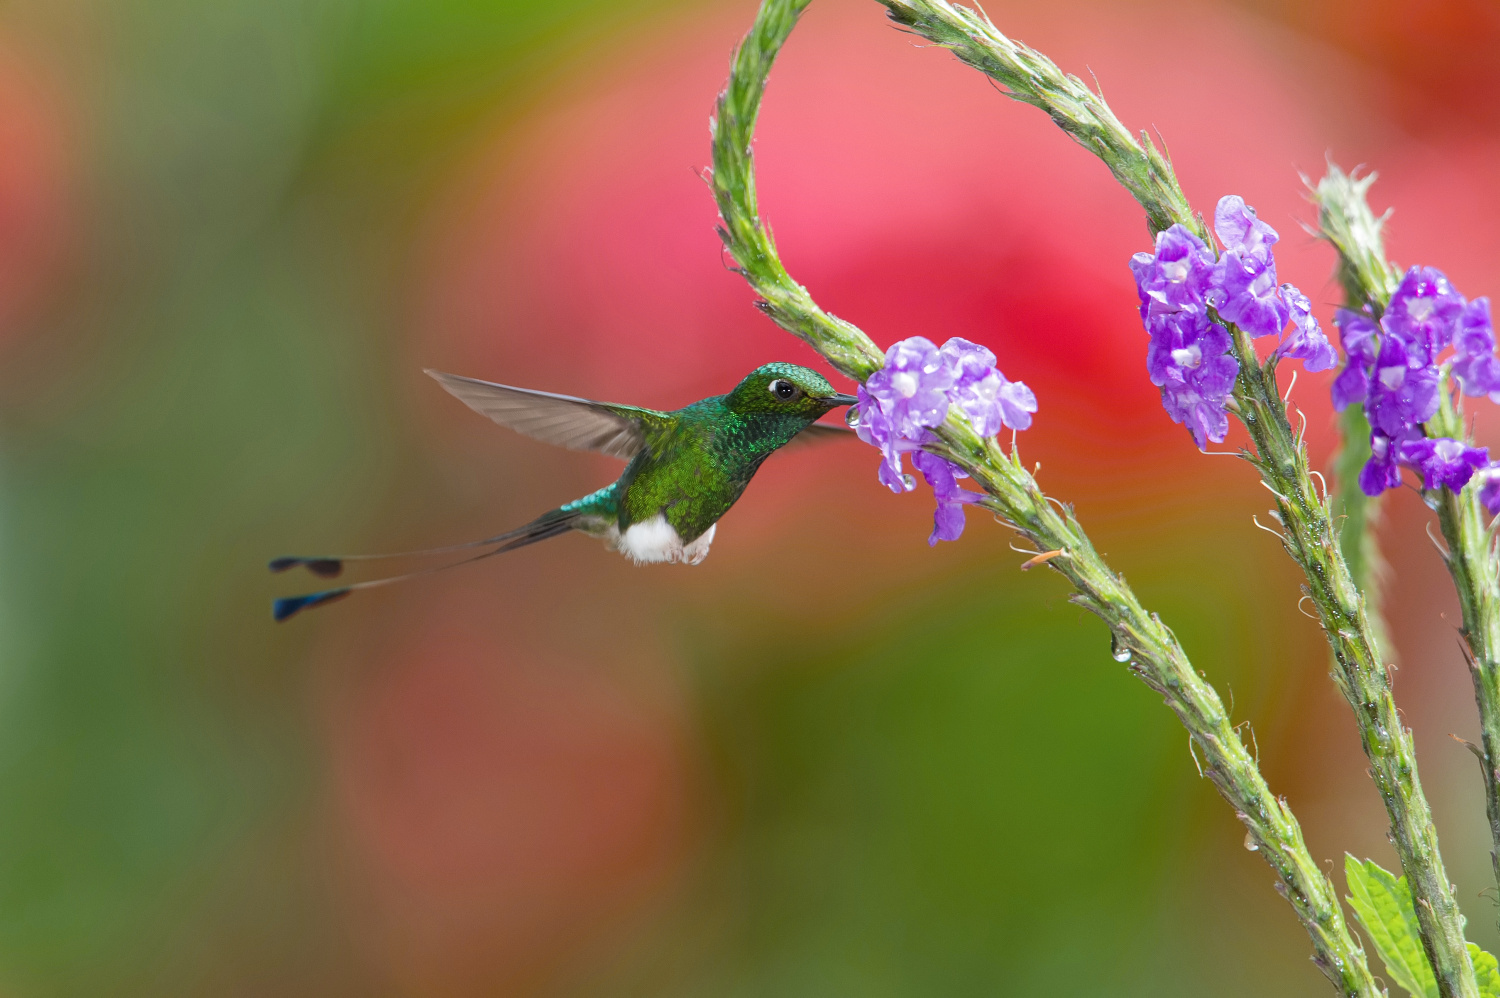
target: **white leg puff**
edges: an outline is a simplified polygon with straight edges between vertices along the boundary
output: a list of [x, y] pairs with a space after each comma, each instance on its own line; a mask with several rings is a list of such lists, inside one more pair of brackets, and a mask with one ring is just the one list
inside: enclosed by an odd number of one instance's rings
[[680, 536], [661, 513], [652, 519], [631, 525], [613, 542], [614, 547], [637, 564], [679, 562], [691, 565], [699, 564], [707, 555], [716, 531], [716, 524], [689, 544], [684, 545]]

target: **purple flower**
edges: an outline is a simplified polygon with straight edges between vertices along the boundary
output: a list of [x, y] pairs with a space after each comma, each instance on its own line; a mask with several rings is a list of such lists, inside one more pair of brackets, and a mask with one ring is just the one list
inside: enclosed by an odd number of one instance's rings
[[1328, 370], [1337, 364], [1337, 354], [1312, 313], [1310, 300], [1292, 284], [1282, 284], [1281, 289], [1282, 299], [1290, 309], [1293, 331], [1277, 349], [1281, 356], [1302, 359], [1306, 370], [1312, 372]]
[[941, 349], [923, 337], [912, 337], [894, 344], [887, 352], [884, 367], [870, 376], [859, 389], [854, 424], [860, 438], [883, 452], [877, 478], [894, 492], [913, 491], [916, 481], [904, 472], [903, 455], [911, 453], [913, 463], [933, 489], [938, 502], [930, 543], [958, 539], [964, 528], [963, 505], [981, 500], [982, 495], [961, 489], [956, 480], [967, 475], [955, 465], [922, 449], [936, 440], [930, 429], [944, 421], [951, 407], [958, 407], [982, 436], [992, 436], [1003, 427], [1026, 429], [1037, 406], [1035, 396], [1024, 383], [1008, 381], [995, 367], [995, 356], [987, 348], [958, 337], [950, 338]]
[[1274, 265], [1263, 265], [1243, 259], [1233, 252], [1226, 252], [1220, 259], [1215, 275], [1216, 285], [1209, 298], [1221, 317], [1237, 325], [1255, 338], [1280, 334], [1289, 319], [1289, 309], [1280, 296]]
[[1147, 367], [1153, 383], [1160, 387], [1164, 408], [1173, 420], [1186, 426], [1200, 449], [1204, 449], [1208, 441], [1219, 442], [1224, 439], [1229, 425], [1224, 403], [1232, 390], [1238, 371], [1238, 361], [1228, 353], [1231, 341], [1228, 331], [1199, 312], [1183, 311], [1154, 317], [1152, 324], [1152, 337], [1148, 348]]
[[1401, 443], [1398, 455], [1400, 463], [1422, 473], [1423, 487], [1430, 490], [1445, 486], [1456, 493], [1461, 491], [1478, 469], [1488, 462], [1487, 448], [1472, 448], [1459, 441], [1447, 438], [1421, 438]]
[[1431, 417], [1438, 409], [1440, 373], [1435, 365], [1418, 366], [1413, 363], [1407, 343], [1399, 336], [1388, 332], [1382, 339], [1365, 408], [1372, 425], [1391, 437], [1400, 437], [1408, 430]]
[[1272, 246], [1279, 241], [1279, 236], [1273, 228], [1258, 218], [1254, 210], [1238, 195], [1227, 195], [1218, 202], [1215, 213], [1215, 231], [1227, 251], [1236, 252], [1243, 258], [1264, 265], [1271, 265], [1273, 261]]
[[1332, 387], [1336, 409], [1362, 400], [1372, 428], [1372, 457], [1360, 474], [1361, 489], [1371, 496], [1400, 484], [1399, 465], [1421, 473], [1425, 490], [1446, 487], [1459, 492], [1488, 460], [1487, 449], [1470, 447], [1460, 440], [1424, 437], [1419, 427], [1436, 413], [1441, 400], [1438, 353], [1452, 342], [1459, 347], [1452, 370], [1470, 394], [1488, 394], [1491, 386], [1500, 387], [1500, 365], [1494, 357], [1494, 337], [1486, 303], [1467, 304], [1436, 269], [1415, 267], [1407, 272], [1377, 327], [1369, 313], [1340, 309], [1336, 316], [1348, 362]]
[[1393, 445], [1392, 439], [1378, 431], [1372, 433], [1370, 444], [1372, 455], [1360, 473], [1358, 481], [1362, 491], [1368, 496], [1377, 496], [1389, 489], [1398, 487], [1400, 483], [1400, 475], [1397, 463], [1398, 446]]
[[[1360, 473], [1359, 484], [1367, 495], [1374, 496], [1400, 485], [1399, 467], [1408, 467], [1422, 475], [1424, 489], [1434, 489], [1445, 486], [1455, 492], [1460, 492], [1476, 473], [1481, 473], [1481, 480], [1487, 488], [1489, 483], [1482, 473], [1488, 468], [1495, 467], [1489, 463], [1487, 448], [1472, 448], [1460, 441], [1447, 438], [1426, 438], [1414, 427], [1393, 438], [1377, 429], [1371, 435], [1372, 456]], [[1495, 501], [1500, 504], [1500, 483], [1495, 488]]]
[[908, 439], [901, 436], [890, 418], [883, 410], [880, 401], [868, 393], [862, 384], [857, 390], [856, 421], [855, 430], [860, 439], [880, 449], [883, 457], [876, 476], [881, 483], [897, 493], [915, 489], [915, 482], [905, 473], [901, 455], [919, 450], [922, 442], [932, 438], [924, 428], [919, 439]]
[[1144, 324], [1152, 313], [1176, 311], [1185, 308], [1202, 308], [1214, 269], [1214, 255], [1199, 237], [1181, 224], [1175, 224], [1157, 234], [1154, 254], [1137, 252], [1130, 261], [1141, 303], [1141, 316]]
[[[1226, 251], [1218, 259], [1199, 237], [1179, 223], [1157, 234], [1155, 253], [1138, 253], [1129, 261], [1137, 286], [1142, 321], [1151, 338], [1146, 363], [1153, 383], [1161, 389], [1164, 408], [1174, 420], [1187, 426], [1201, 450], [1210, 441], [1222, 441], [1229, 427], [1226, 406], [1239, 371], [1228, 330], [1215, 319], [1234, 323], [1254, 337], [1280, 334], [1291, 319], [1296, 328], [1279, 348], [1280, 355], [1302, 360], [1309, 371], [1327, 370], [1336, 364], [1338, 356], [1312, 314], [1310, 302], [1293, 285], [1277, 286], [1273, 248], [1279, 238], [1274, 229], [1259, 219], [1241, 197], [1230, 195], [1220, 200], [1215, 215], [1215, 230]], [[1364, 386], [1351, 383], [1348, 388], [1363, 400]], [[1211, 319], [1208, 306], [1215, 308], [1217, 316]], [[1366, 377], [1358, 367], [1354, 378]]]
[[1454, 290], [1445, 275], [1434, 268], [1414, 266], [1408, 270], [1391, 299], [1381, 320], [1381, 326], [1385, 331], [1402, 337], [1417, 359], [1425, 363], [1433, 363], [1438, 352], [1452, 341], [1456, 326], [1465, 304], [1464, 298]]
[[1038, 410], [1038, 403], [1032, 390], [1023, 382], [1010, 382], [1000, 373], [1000, 387], [997, 397], [1000, 407], [1002, 424], [1014, 430], [1025, 430], [1031, 425], [1031, 415]]
[[1164, 408], [1173, 420], [1186, 426], [1200, 450], [1204, 450], [1208, 441], [1222, 442], [1228, 431], [1228, 416], [1221, 400], [1205, 396], [1189, 385], [1177, 391], [1163, 391]]
[[1482, 297], [1467, 303], [1460, 315], [1453, 342], [1457, 350], [1452, 369], [1466, 396], [1490, 396], [1493, 401], [1500, 402], [1500, 361], [1495, 356], [1495, 340], [1488, 297]]
[[1481, 297], [1467, 303], [1460, 313], [1454, 337], [1454, 346], [1461, 355], [1475, 356], [1493, 352], [1496, 345], [1488, 297]]
[[962, 489], [956, 479], [969, 477], [962, 469], [943, 458], [925, 451], [917, 451], [913, 457], [913, 462], [933, 490], [937, 503], [934, 515], [934, 529], [929, 538], [929, 544], [935, 546], [939, 540], [954, 541], [960, 537], [965, 527], [964, 505], [980, 501], [983, 495]]
[[1280, 334], [1290, 316], [1290, 310], [1277, 285], [1274, 259], [1271, 248], [1280, 239], [1274, 229], [1258, 219], [1241, 197], [1230, 195], [1221, 199], [1215, 212], [1215, 230], [1225, 248], [1214, 269], [1207, 299], [1223, 318], [1238, 325], [1253, 337]]
[[1451, 371], [1466, 394], [1500, 400], [1500, 360], [1495, 357], [1495, 337], [1487, 298], [1466, 302], [1439, 270], [1413, 266], [1403, 277], [1377, 326], [1370, 314], [1341, 308], [1336, 316], [1348, 362], [1333, 384], [1332, 394], [1336, 409], [1362, 401], [1372, 426], [1372, 457], [1360, 474], [1360, 487], [1371, 496], [1400, 484], [1398, 465], [1420, 472], [1425, 490], [1446, 487], [1457, 493], [1478, 474], [1481, 501], [1493, 512], [1500, 509], [1500, 465], [1489, 463], [1487, 448], [1472, 448], [1459, 439], [1425, 437], [1419, 427], [1436, 413], [1441, 401], [1439, 355], [1450, 345], [1454, 346]]
[[[1331, 387], [1336, 409], [1362, 401], [1372, 427], [1371, 458], [1359, 476], [1362, 490], [1372, 496], [1400, 484], [1400, 466], [1420, 472], [1425, 490], [1445, 487], [1457, 493], [1475, 478], [1481, 502], [1493, 513], [1500, 513], [1500, 462], [1489, 462], [1488, 449], [1471, 447], [1463, 440], [1425, 437], [1420, 427], [1437, 412], [1441, 399], [1440, 355], [1450, 344], [1454, 349], [1450, 370], [1465, 394], [1500, 400], [1500, 368], [1488, 298], [1467, 302], [1438, 269], [1412, 266], [1403, 277], [1377, 325], [1369, 312], [1340, 309], [1335, 316], [1348, 362]], [[1302, 304], [1287, 290], [1283, 295], [1299, 313]]]
[[[1152, 381], [1161, 389], [1163, 405], [1172, 420], [1186, 425], [1200, 449], [1224, 439], [1229, 424], [1225, 406], [1238, 372], [1238, 361], [1229, 354], [1231, 339], [1226, 329], [1209, 318], [1206, 305], [1212, 296], [1224, 297], [1215, 282], [1220, 272], [1214, 264], [1211, 251], [1194, 233], [1179, 224], [1157, 234], [1156, 254], [1136, 254], [1130, 263], [1136, 278], [1143, 322], [1150, 336], [1146, 365]], [[1253, 214], [1245, 225], [1226, 214], [1224, 232], [1254, 261], [1267, 255], [1276, 235], [1267, 227], [1255, 228]]]
[[1500, 514], [1500, 462], [1490, 462], [1477, 472], [1477, 477], [1480, 479], [1478, 497], [1481, 503], [1492, 514]]
[[1037, 411], [1037, 402], [1031, 390], [1023, 382], [1010, 382], [996, 367], [996, 358], [989, 349], [959, 337], [952, 337], [945, 343], [940, 352], [957, 374], [950, 396], [969, 419], [976, 433], [984, 437], [995, 436], [1003, 426], [1016, 430], [1026, 430], [1031, 425], [1031, 414]]
[[1334, 321], [1340, 332], [1343, 349], [1347, 359], [1346, 367], [1335, 380], [1331, 392], [1335, 410], [1342, 411], [1350, 404], [1362, 402], [1367, 398], [1370, 384], [1370, 368], [1377, 354], [1379, 328], [1370, 314], [1342, 308], [1336, 312]]
[[864, 386], [869, 396], [878, 401], [882, 412], [889, 419], [899, 437], [916, 438], [922, 429], [940, 424], [946, 417], [949, 403], [948, 390], [953, 387], [956, 377], [951, 365], [930, 340], [917, 336], [900, 341], [890, 347], [886, 354], [884, 367], [870, 376]]

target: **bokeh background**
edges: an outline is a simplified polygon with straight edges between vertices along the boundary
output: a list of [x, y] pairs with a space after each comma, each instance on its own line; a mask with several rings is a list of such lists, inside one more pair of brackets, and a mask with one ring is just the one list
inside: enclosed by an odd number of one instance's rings
[[[384, 589], [273, 627], [267, 601], [303, 586], [262, 567], [276, 553], [416, 548], [491, 534], [607, 482], [619, 465], [509, 435], [466, 410], [419, 373], [423, 367], [666, 409], [722, 390], [772, 358], [823, 365], [761, 316], [719, 255], [704, 168], [710, 107], [754, 3], [669, 0], [11, 0], [0, 9], [0, 995], [414, 995], [789, 996], [1325, 994], [1304, 936], [1227, 808], [1195, 773], [1183, 729], [1108, 653], [1107, 635], [1047, 572], [1019, 573], [1007, 530], [975, 514], [961, 543], [928, 548], [930, 501], [881, 489], [863, 447], [811, 449], [768, 462], [700, 567], [635, 568], [583, 538], [568, 537], [415, 586]], [[1147, 384], [1126, 258], [1148, 244], [1141, 213], [1092, 158], [953, 59], [893, 30], [869, 0], [818, 0], [776, 67], [758, 143], [763, 205], [795, 277], [882, 343], [913, 334], [986, 342], [1042, 406], [1020, 447], [1254, 730], [1263, 767], [1332, 868], [1345, 849], [1394, 864], [1375, 795], [1289, 562], [1249, 520], [1267, 501], [1242, 462], [1198, 455]], [[1159, 128], [1195, 205], [1239, 192], [1282, 232], [1281, 270], [1331, 316], [1331, 254], [1308, 236], [1298, 170], [1317, 176], [1326, 157], [1377, 168], [1394, 257], [1443, 267], [1469, 296], [1499, 292], [1500, 16], [1486, 0], [989, 3], [995, 22], [1080, 74], [1092, 71], [1127, 124]], [[1389, 605], [1401, 660], [1397, 685], [1475, 940], [1494, 947], [1496, 908], [1477, 772], [1450, 734], [1477, 732], [1446, 577], [1422, 534], [1426, 510], [1406, 491], [1388, 503]], [[1325, 376], [1301, 376], [1296, 391], [1318, 461], [1333, 446]], [[1500, 445], [1487, 407], [1478, 434]]]

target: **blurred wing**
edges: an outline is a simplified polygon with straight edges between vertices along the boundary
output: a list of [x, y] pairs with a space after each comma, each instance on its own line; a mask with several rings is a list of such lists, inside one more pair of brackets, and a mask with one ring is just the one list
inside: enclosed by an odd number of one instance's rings
[[507, 386], [430, 370], [425, 372], [439, 382], [442, 387], [472, 409], [499, 424], [541, 441], [576, 450], [592, 450], [628, 461], [644, 446], [648, 425], [669, 420], [668, 415], [656, 411]]
[[782, 449], [794, 448], [801, 449], [807, 445], [839, 440], [859, 440], [857, 434], [851, 429], [843, 425], [816, 422], [810, 424], [791, 439]]

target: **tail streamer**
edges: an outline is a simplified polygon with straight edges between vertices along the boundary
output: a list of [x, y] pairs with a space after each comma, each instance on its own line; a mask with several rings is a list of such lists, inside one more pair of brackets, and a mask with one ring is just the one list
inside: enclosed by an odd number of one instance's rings
[[[490, 539], [410, 554], [428, 554], [499, 543], [499, 547], [458, 561], [385, 578], [362, 582], [339, 588], [273, 600], [272, 613], [275, 622], [285, 621], [302, 611], [335, 602], [358, 590], [380, 587], [436, 573], [475, 562], [569, 532], [574, 528], [583, 515], [555, 510], [522, 527]], [[326, 577], [337, 575], [342, 566], [338, 563], [349, 558], [277, 558], [270, 563], [271, 571], [277, 572], [301, 565], [318, 575]], [[401, 555], [381, 555], [377, 556], [353, 556], [362, 559], [397, 557]]]

